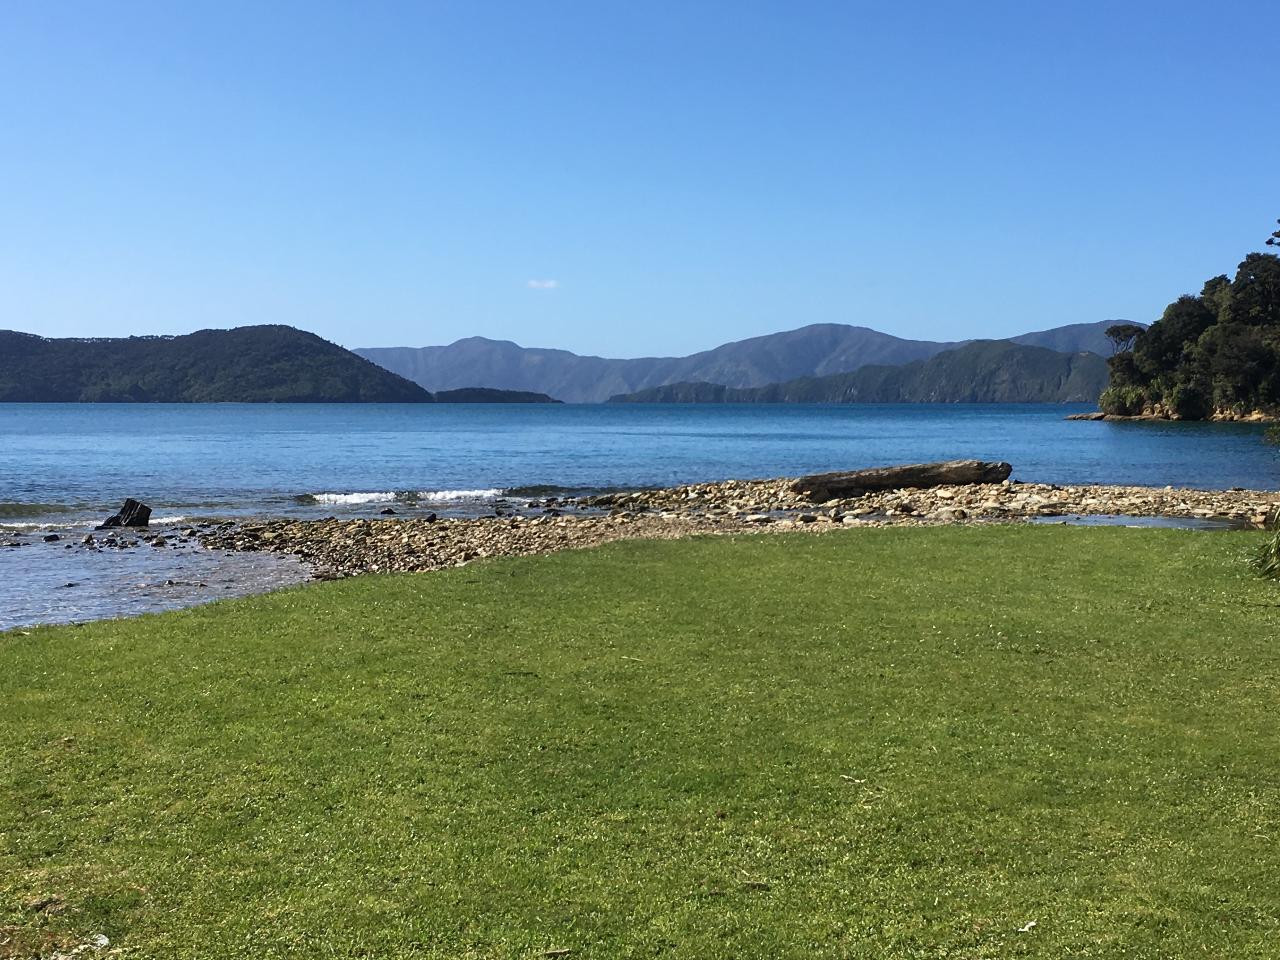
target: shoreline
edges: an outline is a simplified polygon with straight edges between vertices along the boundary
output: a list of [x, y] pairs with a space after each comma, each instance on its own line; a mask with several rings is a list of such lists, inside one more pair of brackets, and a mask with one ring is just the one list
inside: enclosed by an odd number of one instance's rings
[[162, 528], [115, 528], [109, 531], [70, 531], [0, 535], [0, 631], [63, 623], [84, 623], [192, 607], [220, 599], [264, 593], [312, 581], [311, 569], [288, 553], [236, 553], [205, 548], [192, 528]]
[[1246, 529], [1261, 529], [1280, 504], [1280, 492], [1239, 490], [1221, 491], [1105, 485], [1069, 486], [1010, 481], [876, 492], [853, 498], [817, 503], [791, 490], [792, 478], [757, 481], [727, 481], [545, 501], [542, 514], [436, 519], [392, 517], [373, 519], [266, 520], [226, 523], [198, 534], [204, 546], [222, 550], [292, 554], [309, 565], [316, 579], [336, 579], [368, 573], [421, 572], [455, 567], [490, 557], [526, 556], [587, 547], [622, 539], [668, 539], [694, 535], [802, 531], [814, 533], [861, 527], [1028, 522], [1077, 517], [1163, 518], [1219, 524]]
[[[767, 480], [735, 480], [579, 496], [553, 496], [492, 502], [484, 516], [379, 515], [303, 519], [265, 516], [192, 519], [156, 527], [49, 533], [34, 530], [0, 535], [0, 560], [19, 557], [29, 575], [18, 597], [29, 612], [3, 624], [5, 630], [58, 622], [88, 622], [199, 605], [226, 597], [265, 593], [288, 586], [373, 573], [433, 571], [463, 566], [479, 559], [541, 555], [633, 539], [678, 539], [692, 536], [800, 532], [815, 534], [857, 528], [1062, 522], [1067, 523], [1150, 521], [1146, 524], [1260, 530], [1280, 507], [1280, 492], [1110, 485], [1060, 485], [1011, 481], [883, 491], [820, 503], [794, 491], [790, 477]], [[31, 586], [44, 583], [38, 597], [32, 598]], [[266, 567], [253, 561], [254, 555], [273, 562]]]
[[1270, 424], [1280, 422], [1280, 416], [1255, 411], [1245, 414], [1214, 414], [1204, 418], [1190, 419], [1145, 413], [1132, 415], [1110, 414], [1098, 411], [1066, 415], [1063, 419], [1069, 421], [1118, 422], [1205, 423], [1239, 423]]

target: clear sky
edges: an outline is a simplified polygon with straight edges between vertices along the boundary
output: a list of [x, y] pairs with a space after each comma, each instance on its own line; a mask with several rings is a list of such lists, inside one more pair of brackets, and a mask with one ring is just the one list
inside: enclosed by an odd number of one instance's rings
[[615, 356], [686, 353], [730, 340], [818, 322], [860, 323], [902, 336], [932, 339], [1006, 335], [1073, 322], [1118, 318], [1152, 321], [1167, 302], [1259, 248], [1280, 215], [1280, 2], [1127, 2], [724, 2], [332, 2], [98, 3], [12, 0], [0, 6], [0, 326], [55, 336], [169, 333], [261, 322], [292, 323], [348, 346], [436, 344], [475, 334]]

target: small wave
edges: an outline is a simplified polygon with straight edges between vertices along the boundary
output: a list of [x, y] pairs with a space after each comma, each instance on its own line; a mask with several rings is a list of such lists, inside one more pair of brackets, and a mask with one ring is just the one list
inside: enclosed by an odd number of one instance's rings
[[605, 488], [580, 486], [569, 486], [553, 484], [533, 484], [509, 488], [504, 491], [505, 495], [515, 497], [574, 496], [600, 492]]
[[33, 502], [0, 501], [0, 518], [9, 517], [28, 517], [70, 512], [78, 508], [66, 504]]
[[564, 497], [574, 497], [631, 491], [638, 488], [633, 486], [596, 485], [590, 486], [574, 486], [550, 484], [534, 484], [509, 488], [504, 491], [505, 496], [516, 497], [530, 497], [534, 498], [551, 496]]
[[[78, 520], [57, 522], [53, 521], [36, 522], [28, 521], [0, 522], [0, 531], [19, 533], [34, 531], [47, 531], [97, 528], [105, 517], [96, 517], [82, 517]], [[191, 518], [184, 515], [150, 517], [149, 526], [172, 525], [189, 522]], [[145, 528], [117, 528], [125, 531]]]
[[413, 503], [448, 503], [483, 502], [501, 497], [504, 491], [494, 488], [479, 489], [457, 489], [414, 491], [353, 492], [345, 493], [327, 492], [297, 495], [293, 498], [294, 502], [303, 505], [315, 505], [319, 504], [353, 506], [378, 503], [398, 502]]
[[93, 525], [93, 521], [86, 519], [76, 522], [0, 522], [0, 530], [8, 532], [19, 533], [31, 531], [49, 531], [74, 529]]
[[389, 502], [396, 500], [398, 495], [393, 491], [386, 492], [342, 493], [329, 492], [303, 495], [296, 499], [301, 503], [341, 505], [357, 505], [370, 503]]
[[471, 502], [492, 500], [502, 496], [504, 491], [500, 489], [459, 489], [457, 490], [423, 491], [418, 493], [415, 499], [432, 503], [455, 502]]

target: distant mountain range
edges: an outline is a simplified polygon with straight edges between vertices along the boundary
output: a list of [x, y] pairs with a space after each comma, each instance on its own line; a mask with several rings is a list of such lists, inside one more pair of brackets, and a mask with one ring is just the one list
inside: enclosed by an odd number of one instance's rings
[[205, 331], [180, 336], [78, 339], [53, 339], [12, 331], [0, 331], [0, 402], [486, 402], [551, 402], [549, 397], [487, 389], [469, 390], [436, 397], [422, 387], [313, 334], [278, 324]]
[[807, 377], [756, 388], [736, 388], [704, 382], [672, 384], [610, 398], [611, 402], [636, 402], [883, 403], [1048, 403], [1096, 400], [1108, 381], [1108, 366], [1100, 356], [1087, 352], [1064, 353], [1037, 346], [1027, 346], [1007, 341], [976, 341], [929, 358], [895, 366], [868, 365], [851, 372], [819, 377]]
[[[780, 333], [733, 342], [685, 357], [614, 359], [578, 355], [562, 350], [522, 347], [512, 342], [470, 337], [446, 346], [422, 347], [359, 348], [354, 352], [430, 390], [446, 390], [468, 385], [545, 393], [567, 402], [601, 402], [613, 397], [677, 383], [707, 383], [727, 387], [758, 387], [805, 378], [848, 373], [869, 365], [894, 366], [925, 360], [971, 341], [943, 342], [906, 340], [863, 327], [838, 324], [818, 324]], [[1012, 337], [1013, 343], [1071, 353], [1090, 352], [1101, 355], [1111, 350], [1103, 332], [1111, 322], [1076, 324]]]
[[174, 336], [55, 340], [25, 333], [0, 330], [0, 401], [57, 402], [602, 402], [690, 401], [793, 402], [966, 402], [1094, 400], [1106, 384], [1104, 323], [1055, 328], [1001, 341], [938, 342], [905, 340], [862, 327], [825, 324], [730, 343], [686, 357], [621, 360], [579, 356], [566, 351], [522, 348], [513, 343], [471, 337], [446, 347], [347, 350], [306, 331], [279, 325], [252, 326]]
[[1068, 353], [1088, 352], [1101, 356], [1109, 356], [1115, 348], [1105, 334], [1106, 329], [1115, 324], [1129, 321], [1106, 320], [1101, 322], [1071, 324], [1003, 339], [1022, 345], [1042, 347], [1059, 352]]

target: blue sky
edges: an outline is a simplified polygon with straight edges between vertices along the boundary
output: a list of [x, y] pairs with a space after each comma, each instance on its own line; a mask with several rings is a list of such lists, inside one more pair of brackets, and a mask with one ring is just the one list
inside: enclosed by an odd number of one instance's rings
[[1167, 302], [1260, 247], [1280, 213], [1280, 129], [1276, 105], [1280, 3], [1067, 3], [524, 2], [388, 3], [14, 3], [0, 6], [0, 327], [60, 336], [168, 333], [260, 322], [292, 323], [349, 346], [438, 344], [475, 334], [607, 355], [677, 354], [812, 322], [849, 322], [921, 339], [993, 336], [1114, 317], [1152, 321]]

